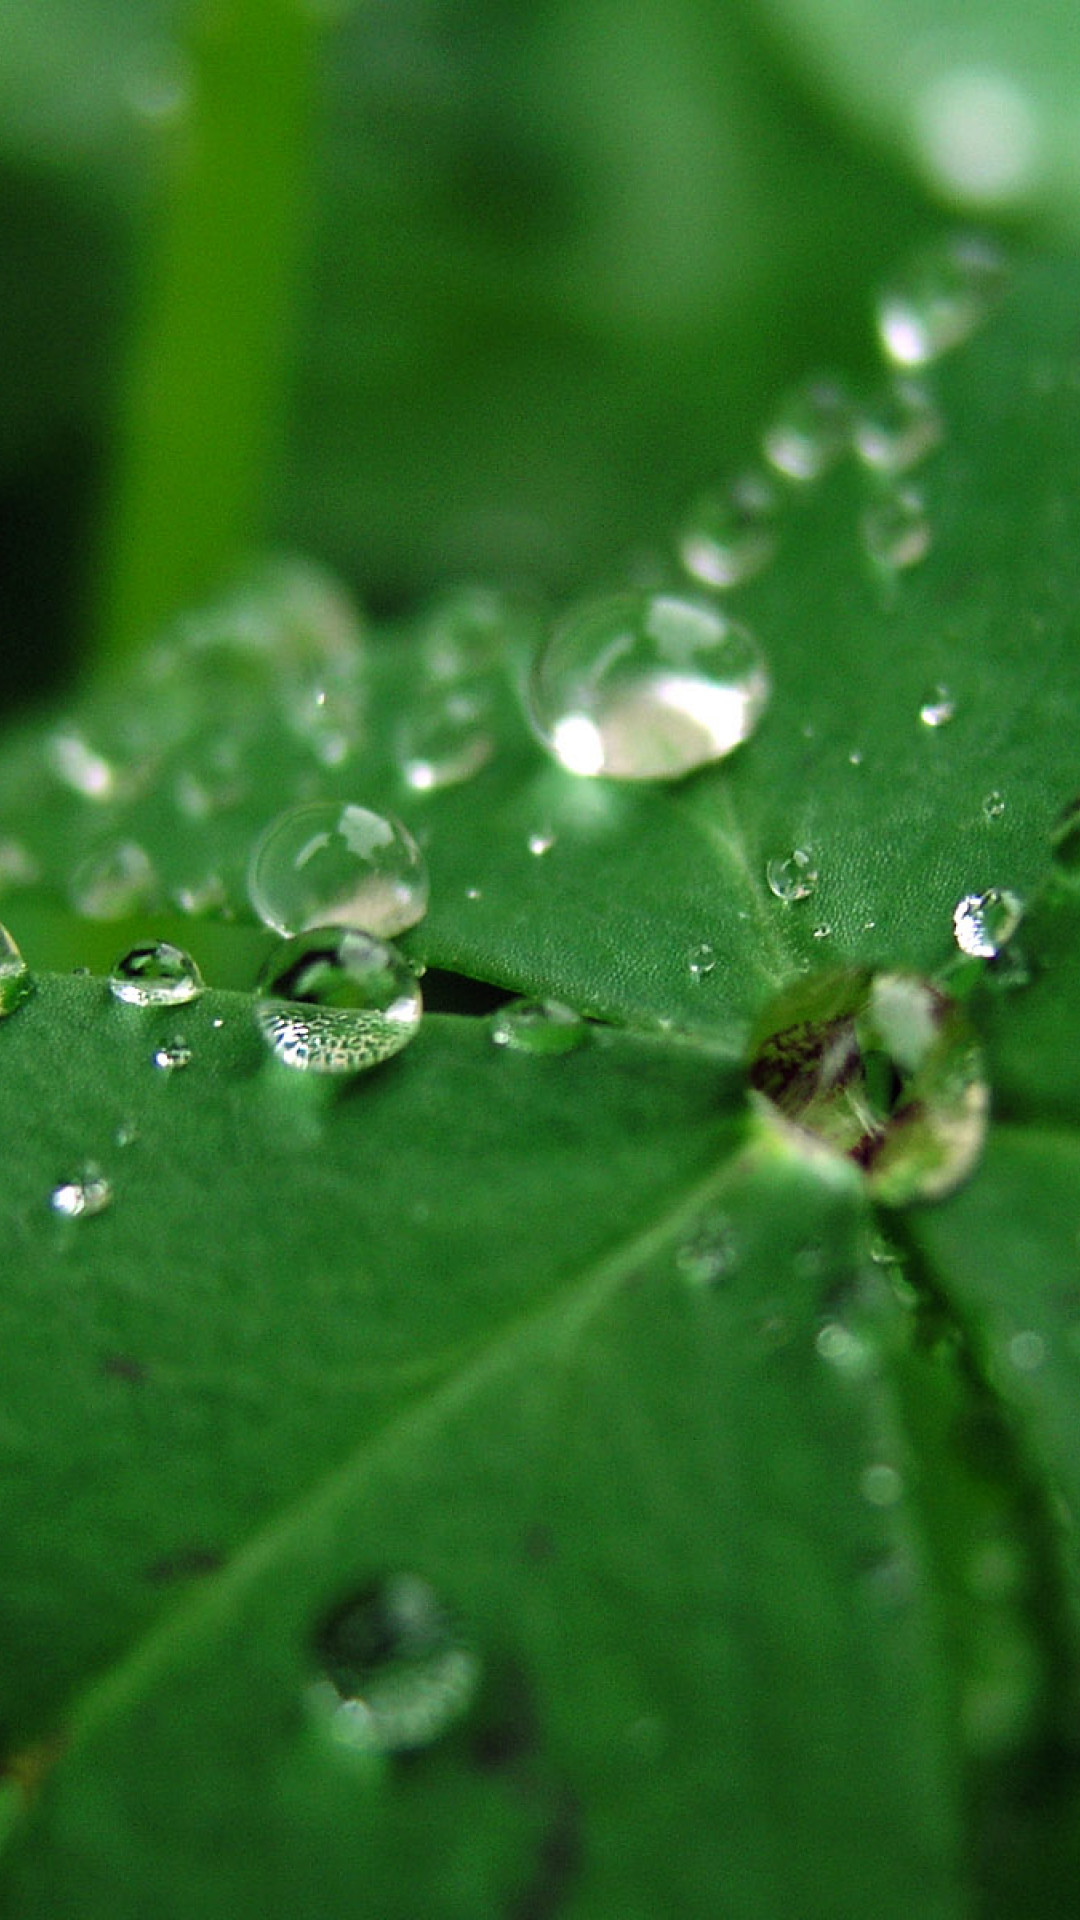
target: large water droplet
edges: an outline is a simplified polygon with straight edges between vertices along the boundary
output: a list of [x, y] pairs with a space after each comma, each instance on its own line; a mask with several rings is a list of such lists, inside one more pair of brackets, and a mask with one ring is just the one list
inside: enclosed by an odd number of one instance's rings
[[1006, 889], [992, 888], [980, 894], [967, 894], [957, 903], [953, 916], [954, 935], [960, 951], [972, 957], [993, 959], [1002, 951], [1018, 927], [1023, 913], [1023, 904], [1016, 894]]
[[416, 792], [436, 791], [468, 781], [488, 763], [494, 750], [490, 691], [477, 682], [470, 686], [461, 684], [437, 685], [417, 697], [400, 724], [397, 735], [397, 750], [406, 782]]
[[151, 907], [160, 893], [157, 876], [147, 851], [134, 841], [118, 841], [91, 854], [76, 867], [69, 884], [70, 897], [76, 912], [89, 919], [102, 920], [121, 919]]
[[811, 482], [823, 476], [850, 447], [854, 410], [851, 395], [842, 381], [832, 377], [821, 377], [808, 382], [789, 395], [763, 436], [763, 450], [771, 465], [789, 479], [800, 482]]
[[576, 1050], [588, 1039], [589, 1030], [586, 1022], [576, 1011], [556, 1001], [521, 999], [501, 1008], [493, 1018], [491, 1028], [492, 1041], [499, 1046], [539, 1056], [557, 1056]]
[[400, 1051], [418, 1032], [423, 1002], [414, 972], [394, 948], [360, 930], [330, 927], [308, 930], [285, 942], [266, 965], [259, 980], [256, 1019], [262, 1036], [276, 1058], [287, 1066], [321, 1074], [353, 1074], [373, 1067]]
[[861, 535], [869, 558], [877, 565], [888, 571], [904, 570], [920, 563], [929, 552], [932, 542], [932, 532], [922, 495], [915, 488], [905, 487], [887, 493], [864, 510], [861, 520]]
[[783, 993], [758, 1023], [749, 1080], [769, 1111], [860, 1165], [874, 1194], [889, 1204], [936, 1198], [950, 1191], [971, 1172], [983, 1147], [988, 1113], [988, 1092], [981, 1055], [961, 1008], [942, 991], [916, 975], [859, 970], [810, 977]]
[[937, 683], [926, 695], [920, 707], [919, 717], [923, 725], [931, 729], [937, 729], [949, 723], [955, 717], [956, 705], [955, 700], [947, 687]]
[[332, 1740], [358, 1752], [389, 1754], [427, 1747], [462, 1717], [473, 1700], [482, 1673], [479, 1659], [430, 1585], [413, 1574], [398, 1574], [380, 1579], [336, 1611], [321, 1628], [314, 1643], [321, 1676], [310, 1689], [311, 1705], [326, 1720]]
[[766, 883], [775, 897], [787, 904], [808, 898], [817, 887], [819, 876], [813, 854], [807, 848], [796, 848], [788, 855], [771, 859], [766, 866]]
[[531, 688], [532, 713], [538, 732], [554, 755], [570, 772], [634, 780], [675, 779], [726, 756], [752, 733], [768, 700], [769, 681], [760, 652], [750, 634], [706, 601], [670, 593], [626, 592], [587, 603], [569, 616], [555, 634], [535, 668]]
[[877, 303], [877, 326], [886, 354], [900, 368], [918, 368], [929, 364], [967, 339], [982, 322], [1005, 286], [1007, 271], [1004, 257], [995, 242], [983, 235], [953, 235], [938, 246], [917, 256], [897, 277], [883, 288]]
[[49, 1197], [49, 1204], [55, 1213], [67, 1219], [90, 1218], [102, 1214], [112, 1202], [113, 1186], [95, 1163], [87, 1163], [68, 1179], [54, 1187]]
[[428, 887], [425, 865], [414, 839], [400, 823], [358, 805], [316, 801], [288, 809], [269, 824], [255, 845], [249, 867], [248, 888], [252, 906], [264, 922], [286, 936], [313, 927], [348, 926], [385, 937], [400, 932], [420, 921], [427, 907]]
[[119, 1001], [142, 1007], [176, 1006], [194, 1000], [203, 989], [202, 977], [194, 960], [181, 949], [165, 940], [138, 946], [130, 950], [117, 961], [109, 978], [110, 991]]
[[744, 474], [725, 488], [704, 493], [694, 502], [678, 541], [679, 555], [686, 570], [700, 583], [713, 588], [730, 588], [757, 575], [773, 556], [777, 542], [776, 519], [778, 504], [775, 488], [763, 474]]
[[893, 475], [908, 471], [926, 457], [940, 442], [943, 432], [941, 417], [932, 398], [922, 386], [911, 380], [895, 380], [875, 400], [863, 409], [856, 420], [854, 436], [856, 450], [864, 464], [880, 474]]
[[27, 998], [32, 989], [31, 976], [23, 955], [6, 927], [0, 924], [0, 1018], [10, 1014]]

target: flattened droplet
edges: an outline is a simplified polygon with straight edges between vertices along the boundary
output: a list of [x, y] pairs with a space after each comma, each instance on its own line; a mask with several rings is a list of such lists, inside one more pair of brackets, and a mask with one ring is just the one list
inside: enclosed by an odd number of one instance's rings
[[491, 1023], [491, 1035], [494, 1045], [538, 1056], [559, 1056], [576, 1050], [588, 1040], [589, 1031], [586, 1021], [573, 1009], [555, 1001], [520, 999], [498, 1010]]
[[358, 1752], [392, 1754], [428, 1747], [463, 1717], [474, 1699], [481, 1675], [481, 1661], [431, 1586], [417, 1575], [401, 1573], [378, 1579], [333, 1613], [317, 1632], [314, 1650], [320, 1674], [309, 1690], [310, 1704], [334, 1743]]
[[957, 234], [919, 254], [882, 288], [877, 304], [877, 327], [886, 355], [898, 368], [917, 369], [928, 365], [967, 340], [983, 322], [1006, 287], [1008, 272], [1004, 255], [995, 241], [985, 235]]
[[117, 961], [109, 977], [109, 988], [114, 997], [121, 1002], [141, 1007], [177, 1006], [194, 1000], [203, 990], [202, 978], [196, 963], [186, 952], [169, 942], [159, 941], [133, 947]]
[[391, 946], [359, 930], [332, 927], [310, 930], [285, 942], [260, 975], [255, 1015], [259, 1031], [274, 1057], [289, 1068], [326, 1075], [351, 1075], [369, 1069], [397, 1054], [416, 1034], [421, 1020], [422, 1000], [416, 977], [402, 956]]
[[422, 918], [428, 902], [427, 872], [416, 842], [400, 822], [353, 803], [315, 802], [287, 809], [270, 823], [255, 844], [249, 865], [248, 888], [252, 906], [265, 924], [288, 936], [315, 927], [348, 926], [382, 937], [402, 932]]

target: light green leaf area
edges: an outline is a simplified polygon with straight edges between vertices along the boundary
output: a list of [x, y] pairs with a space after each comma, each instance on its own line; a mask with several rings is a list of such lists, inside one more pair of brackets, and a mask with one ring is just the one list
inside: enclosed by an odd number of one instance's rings
[[1080, 24], [1069, 0], [1038, 0], [1021, 10], [1007, 0], [985, 0], [973, 7], [960, 0], [887, 0], [868, 8], [856, 0], [759, 0], [758, 11], [775, 24], [803, 67], [848, 120], [899, 154], [945, 204], [979, 214], [1001, 210], [1042, 214], [1075, 230], [1080, 200], [1080, 159], [1075, 134], [1075, 99], [1080, 67]]
[[[998, 314], [934, 376], [943, 436], [903, 484], [920, 489], [930, 550], [916, 565], [885, 570], [866, 555], [876, 484], [850, 464], [809, 488], [791, 490], [777, 559], [731, 597], [760, 638], [775, 684], [760, 730], [725, 764], [671, 789], [619, 788], [556, 768], [520, 714], [519, 690], [542, 619], [534, 608], [430, 609], [408, 633], [357, 638], [334, 592], [310, 573], [185, 625], [132, 686], [97, 691], [11, 740], [0, 772], [5, 917], [40, 975], [0, 1030], [2, 1720], [20, 1744], [56, 1735], [64, 1746], [34, 1805], [16, 1823], [3, 1861], [4, 1915], [965, 1917], [986, 1860], [982, 1786], [1014, 1813], [1076, 1668], [1056, 1496], [1074, 1497], [1069, 1327], [1050, 1279], [1073, 1249], [1072, 1105], [1056, 1045], [1077, 1023], [1068, 885], [1046, 893], [1052, 822], [1074, 791], [1080, 394], [1071, 376], [1077, 276], [1055, 264], [1025, 266]], [[745, 1034], [769, 995], [807, 968], [854, 960], [935, 974], [955, 960], [957, 899], [1000, 885], [1029, 901], [1031, 983], [973, 993], [998, 1108], [983, 1165], [945, 1203], [911, 1211], [884, 1241], [858, 1172], [801, 1139], [769, 1131], [746, 1103]], [[401, 1056], [343, 1089], [279, 1067], [264, 1052], [245, 989], [266, 943], [244, 898], [249, 847], [283, 805], [322, 795], [400, 811], [426, 846], [431, 907], [403, 944], [433, 968], [566, 1001], [600, 1017], [579, 1049], [550, 1058], [493, 1045], [489, 1023], [433, 1013]], [[383, 1752], [315, 1688], [328, 1626], [343, 1605], [403, 1577], [431, 1589], [464, 1648], [450, 1693], [428, 1674], [409, 1751]], [[491, 756], [472, 778], [425, 793], [405, 777], [416, 719], [446, 689], [446, 659], [465, 653], [485, 701]], [[61, 977], [71, 964], [103, 967], [133, 934], [177, 924], [216, 984], [190, 1007], [151, 1013], [116, 1003], [100, 979]], [[65, 1220], [49, 1205], [89, 1161], [112, 1183], [111, 1203], [92, 1217]], [[790, 905], [766, 886], [766, 863], [803, 846], [817, 887]], [[1033, 1843], [1029, 1911], [1070, 1883]], [[919, 719], [933, 688], [947, 684], [956, 712], [944, 726]], [[981, 1420], [993, 1459], [968, 1457], [958, 1430]], [[182, 1036], [186, 1066], [153, 1064], [161, 1042]]]

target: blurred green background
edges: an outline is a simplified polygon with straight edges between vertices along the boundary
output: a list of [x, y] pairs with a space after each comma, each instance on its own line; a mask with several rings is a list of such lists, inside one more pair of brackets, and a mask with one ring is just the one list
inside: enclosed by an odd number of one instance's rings
[[[287, 434], [268, 492], [271, 535], [340, 569], [375, 613], [395, 613], [450, 580], [536, 581], [555, 596], [650, 549], [695, 490], [748, 456], [768, 402], [800, 376], [837, 363], [857, 373], [874, 360], [867, 294], [891, 261], [957, 214], [1020, 224], [1073, 219], [1080, 159], [1069, 143], [1080, 25], [1060, 0], [1029, 6], [880, 0], [365, 0], [327, 19]], [[191, 81], [182, 46], [187, 10], [178, 0], [5, 0], [0, 45], [0, 218], [3, 228], [0, 655], [8, 704], [67, 673], [81, 643], [147, 249]]]

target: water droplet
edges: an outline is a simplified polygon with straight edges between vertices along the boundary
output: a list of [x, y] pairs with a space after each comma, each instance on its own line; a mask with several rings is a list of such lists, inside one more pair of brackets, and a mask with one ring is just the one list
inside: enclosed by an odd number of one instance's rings
[[288, 809], [271, 822], [256, 842], [249, 865], [248, 888], [252, 905], [262, 921], [286, 936], [314, 927], [347, 926], [385, 937], [400, 932], [420, 921], [427, 907], [428, 885], [424, 862], [414, 839], [401, 824], [358, 805], [316, 801]]
[[883, 288], [877, 303], [877, 326], [887, 356], [900, 368], [921, 368], [965, 341], [985, 318], [1005, 286], [1007, 270], [1000, 248], [987, 236], [954, 235], [938, 246], [917, 256], [898, 277]]
[[735, 1244], [729, 1223], [725, 1219], [702, 1224], [680, 1243], [675, 1253], [675, 1265], [681, 1275], [695, 1285], [714, 1286], [730, 1274], [735, 1262]]
[[787, 904], [808, 898], [817, 887], [819, 876], [812, 853], [807, 848], [796, 848], [788, 855], [770, 860], [766, 868], [766, 878], [769, 889], [775, 897]]
[[759, 650], [748, 632], [705, 601], [668, 593], [626, 592], [580, 606], [557, 630], [534, 670], [530, 695], [534, 722], [546, 745], [570, 772], [632, 780], [675, 779], [726, 756], [752, 733], [766, 705], [770, 684]]
[[852, 1377], [863, 1375], [872, 1370], [875, 1362], [872, 1348], [863, 1338], [838, 1321], [829, 1321], [821, 1327], [816, 1337], [815, 1345], [819, 1356], [839, 1372]]
[[438, 599], [426, 612], [423, 622], [425, 664], [433, 678], [446, 682], [487, 674], [503, 660], [509, 642], [521, 626], [521, 612], [499, 590], [486, 587], [474, 586], [455, 589]]
[[966, 895], [958, 902], [953, 915], [953, 925], [956, 942], [962, 952], [972, 957], [991, 959], [998, 955], [1012, 937], [1022, 918], [1023, 906], [1018, 896], [1007, 889], [992, 888], [981, 894]]
[[118, 841], [91, 854], [77, 866], [71, 877], [69, 888], [72, 904], [77, 913], [88, 919], [101, 920], [122, 919], [154, 906], [159, 891], [157, 877], [149, 855], [137, 842]]
[[481, 1662], [428, 1582], [410, 1574], [398, 1574], [377, 1580], [333, 1614], [319, 1630], [314, 1644], [321, 1675], [309, 1690], [312, 1709], [326, 1721], [332, 1741], [357, 1752], [388, 1754], [427, 1747], [462, 1717], [472, 1703], [480, 1678]]
[[983, 798], [982, 807], [985, 818], [989, 821], [996, 821], [1004, 815], [1006, 808], [1005, 796], [998, 790], [993, 790]]
[[33, 885], [40, 879], [40, 868], [35, 858], [23, 843], [11, 837], [0, 838], [0, 891]]
[[90, 1218], [101, 1214], [107, 1209], [113, 1198], [112, 1185], [95, 1163], [87, 1163], [68, 1179], [54, 1187], [49, 1197], [49, 1204], [55, 1213], [67, 1219]]
[[982, 1057], [961, 1008], [938, 988], [914, 975], [859, 970], [813, 975], [783, 992], [758, 1022], [750, 1070], [751, 1085], [762, 1098], [762, 1109], [852, 1160], [865, 1172], [871, 1191], [888, 1205], [935, 1198], [951, 1191], [971, 1172], [981, 1152], [987, 1123], [988, 1095]]
[[535, 832], [529, 835], [527, 844], [530, 854], [537, 857], [541, 857], [550, 851], [556, 842], [556, 835], [551, 832]]
[[917, 153], [933, 187], [982, 210], [1016, 205], [1031, 188], [1040, 160], [1040, 128], [1037, 112], [1012, 75], [979, 66], [947, 70], [930, 77], [915, 99], [912, 131]]
[[400, 1051], [418, 1031], [422, 1009], [421, 993], [412, 969], [394, 948], [358, 929], [329, 928], [308, 930], [284, 942], [260, 975], [256, 1013], [258, 1028], [274, 1056], [286, 1066], [321, 1074], [352, 1074], [371, 1068]]
[[790, 395], [763, 436], [763, 450], [771, 465], [789, 479], [801, 482], [812, 482], [823, 476], [849, 450], [854, 412], [851, 396], [843, 382], [833, 377], [822, 377], [807, 382]]
[[899, 1472], [891, 1465], [884, 1463], [874, 1463], [864, 1470], [860, 1479], [860, 1489], [865, 1500], [874, 1507], [885, 1508], [896, 1505], [903, 1497], [903, 1480]]
[[859, 749], [852, 749], [848, 755], [849, 764], [855, 767], [860, 767], [863, 763], [864, 757], [863, 752]]
[[364, 698], [359, 656], [348, 655], [319, 662], [289, 676], [282, 695], [282, 710], [291, 731], [306, 745], [321, 764], [330, 767], [340, 766], [356, 751], [360, 742], [363, 722]]
[[103, 801], [114, 798], [117, 790], [117, 777], [111, 763], [91, 746], [80, 732], [72, 728], [63, 728], [50, 735], [46, 743], [46, 756], [49, 767], [58, 779], [73, 791], [86, 798]]
[[925, 558], [932, 544], [932, 532], [922, 495], [908, 486], [889, 493], [865, 509], [861, 518], [861, 536], [868, 555], [874, 563], [888, 570], [902, 570], [916, 565]]
[[462, 783], [476, 775], [490, 761], [496, 744], [490, 725], [491, 696], [482, 684], [437, 686], [418, 696], [401, 722], [397, 735], [397, 751], [407, 784], [416, 792], [437, 791]]
[[679, 556], [688, 573], [707, 587], [730, 588], [752, 578], [770, 562], [777, 545], [776, 519], [778, 504], [775, 488], [764, 475], [744, 474], [725, 488], [703, 494], [694, 502], [678, 541]]
[[476, 887], [468, 887], [465, 892], [465, 898], [471, 902], [477, 902], [481, 900], [482, 896], [482, 890]]
[[813, 938], [818, 941], [822, 941], [828, 939], [832, 936], [832, 927], [827, 923], [823, 923], [813, 928]]
[[31, 976], [24, 958], [14, 939], [4, 926], [0, 924], [0, 1018], [9, 1015], [26, 999], [32, 990]]
[[176, 1006], [194, 1000], [204, 989], [199, 969], [193, 959], [181, 949], [164, 940], [134, 947], [117, 961], [109, 978], [110, 991], [119, 1001], [142, 1007]]
[[934, 401], [922, 386], [911, 380], [896, 380], [886, 387], [874, 402], [861, 411], [856, 421], [854, 435], [856, 449], [863, 463], [878, 473], [894, 475], [908, 471], [924, 459], [940, 442], [943, 432], [942, 422]]
[[1046, 1342], [1042, 1335], [1032, 1330], [1024, 1330], [1013, 1335], [1008, 1342], [1008, 1357], [1013, 1367], [1022, 1372], [1028, 1373], [1037, 1371], [1045, 1362], [1047, 1351]]
[[558, 1056], [577, 1050], [589, 1036], [588, 1024], [575, 1010], [555, 1001], [522, 999], [502, 1007], [492, 1019], [491, 1040], [498, 1046], [539, 1056]]
[[201, 823], [234, 809], [246, 799], [249, 783], [242, 765], [243, 741], [231, 733], [222, 734], [208, 733], [186, 744], [184, 751], [184, 761], [176, 773], [173, 784], [173, 795], [177, 808], [186, 818]]
[[695, 945], [689, 950], [688, 959], [689, 972], [695, 981], [700, 982], [714, 971], [716, 963], [715, 949], [707, 941]]
[[193, 1058], [192, 1049], [182, 1037], [176, 1036], [172, 1040], [160, 1044], [153, 1053], [153, 1064], [157, 1069], [169, 1073], [187, 1068]]
[[928, 692], [920, 707], [919, 717], [922, 724], [931, 729], [937, 729], [946, 725], [954, 718], [956, 710], [955, 700], [947, 687], [939, 683]]
[[116, 1144], [119, 1148], [124, 1149], [132, 1145], [139, 1137], [139, 1127], [132, 1119], [120, 1123], [116, 1130], [115, 1137]]

